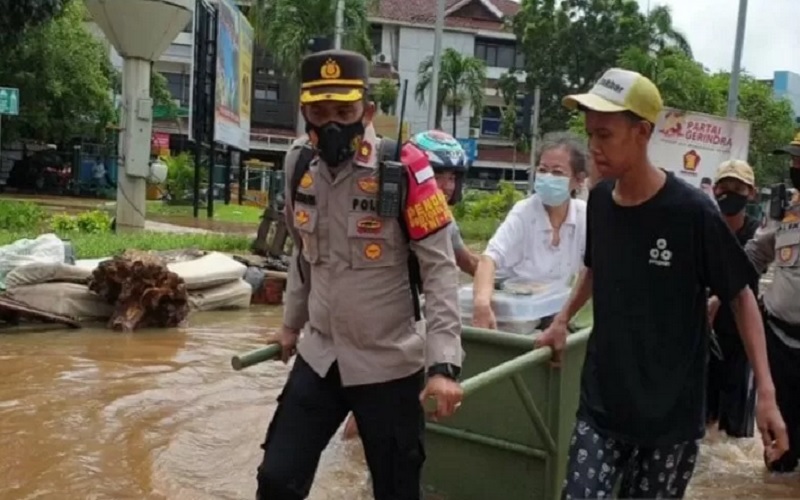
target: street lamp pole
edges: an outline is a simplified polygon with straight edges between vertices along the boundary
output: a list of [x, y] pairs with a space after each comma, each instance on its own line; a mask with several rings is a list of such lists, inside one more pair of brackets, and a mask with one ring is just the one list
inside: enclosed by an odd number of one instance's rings
[[344, 16], [345, 0], [338, 0], [337, 3], [335, 17], [335, 34], [334, 43], [335, 49], [340, 50], [342, 47], [342, 36], [344, 29]]
[[727, 118], [736, 118], [737, 114], [739, 91], [739, 83], [741, 67], [741, 63], [747, 15], [748, 0], [740, 0], [733, 60], [730, 81], [727, 109]]
[[444, 23], [445, 0], [437, 0], [437, 5], [434, 37], [434, 45], [432, 75], [432, 79], [430, 83], [430, 96], [428, 110], [428, 129], [434, 129], [436, 125], [436, 117], [438, 97], [438, 89], [440, 74], [442, 43]]

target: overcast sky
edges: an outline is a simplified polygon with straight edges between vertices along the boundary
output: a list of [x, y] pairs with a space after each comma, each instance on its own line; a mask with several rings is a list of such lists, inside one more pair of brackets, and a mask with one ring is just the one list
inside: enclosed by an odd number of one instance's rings
[[[760, 78], [770, 78], [775, 70], [787, 70], [800, 73], [800, 0], [749, 0], [742, 64], [747, 71]], [[739, 0], [649, 0], [652, 5], [667, 5], [671, 7], [674, 25], [688, 37], [696, 59], [713, 71], [721, 69], [729, 70], [732, 63]], [[638, 0], [644, 11], [647, 7], [648, 0]]]

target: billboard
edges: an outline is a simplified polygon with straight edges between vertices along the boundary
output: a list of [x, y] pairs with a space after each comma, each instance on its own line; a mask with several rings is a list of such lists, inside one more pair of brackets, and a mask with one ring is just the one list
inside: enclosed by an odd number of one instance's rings
[[726, 118], [699, 113], [667, 108], [660, 115], [649, 145], [649, 155], [655, 166], [675, 172], [677, 176], [698, 187], [704, 188], [703, 181], [708, 179], [712, 181], [719, 165], [724, 161], [732, 159], [739, 159], [747, 161], [750, 136], [750, 123], [746, 121]]
[[250, 133], [250, 108], [252, 73], [253, 30], [246, 18], [232, 0], [220, 0], [218, 4], [217, 21], [218, 25], [217, 38], [217, 63], [214, 112], [215, 114], [214, 141], [245, 151], [249, 151]]

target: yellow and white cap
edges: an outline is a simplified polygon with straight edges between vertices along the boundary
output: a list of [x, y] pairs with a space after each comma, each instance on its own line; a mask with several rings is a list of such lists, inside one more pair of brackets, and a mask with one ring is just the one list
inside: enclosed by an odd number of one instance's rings
[[746, 161], [734, 159], [722, 162], [718, 168], [715, 177], [715, 184], [724, 179], [734, 179], [742, 182], [751, 187], [755, 187], [755, 179], [753, 169]]
[[570, 95], [563, 98], [562, 104], [571, 110], [575, 110], [581, 107], [598, 112], [609, 113], [628, 111], [652, 123], [656, 122], [664, 106], [659, 90], [652, 81], [639, 73], [618, 68], [612, 68], [605, 72], [599, 80], [588, 93], [582, 94]]

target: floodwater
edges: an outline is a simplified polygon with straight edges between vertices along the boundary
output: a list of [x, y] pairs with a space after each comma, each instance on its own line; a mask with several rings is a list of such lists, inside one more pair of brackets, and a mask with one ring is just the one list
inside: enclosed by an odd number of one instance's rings
[[[0, 500], [35, 499], [145, 499], [218, 500], [254, 498], [256, 468], [260, 460], [260, 445], [288, 370], [281, 363], [266, 363], [238, 373], [232, 371], [228, 362], [233, 354], [262, 346], [271, 328], [279, 326], [280, 310], [275, 308], [252, 309], [246, 312], [196, 314], [190, 318], [192, 326], [186, 330], [144, 331], [128, 335], [93, 328], [79, 331], [17, 332], [0, 334]], [[800, 477], [771, 478], [763, 472], [760, 445], [754, 440], [735, 441], [714, 437], [707, 439], [689, 498], [800, 498]], [[324, 455], [311, 498], [315, 500], [359, 500], [371, 498], [359, 442], [343, 443], [338, 434]]]

